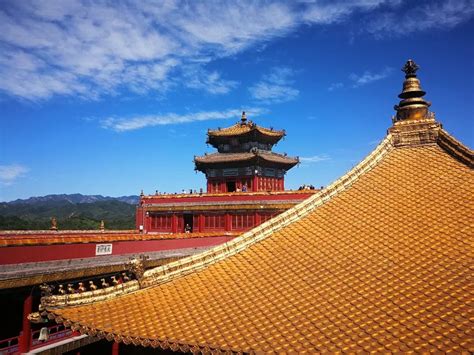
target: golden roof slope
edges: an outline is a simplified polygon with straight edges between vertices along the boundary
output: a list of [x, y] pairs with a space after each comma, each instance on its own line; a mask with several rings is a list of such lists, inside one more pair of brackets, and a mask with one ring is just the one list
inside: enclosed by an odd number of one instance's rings
[[234, 125], [229, 127], [216, 130], [209, 130], [208, 133], [209, 136], [236, 136], [244, 134], [249, 132], [253, 130], [259, 131], [261, 133], [265, 135], [277, 137], [283, 137], [285, 134], [284, 130], [280, 131], [274, 130], [259, 126], [250, 121], [247, 123], [243, 123], [239, 122]]
[[[395, 133], [390, 134], [368, 158], [334, 184], [292, 209], [229, 243], [202, 254], [148, 272], [142, 283], [145, 289], [91, 304], [65, 308], [55, 308], [60, 298], [43, 299], [50, 316], [92, 335], [106, 336], [107, 339], [181, 350], [282, 351], [308, 352], [323, 351], [472, 351], [473, 312], [468, 304], [472, 299], [472, 286], [469, 282], [472, 253], [474, 202], [473, 154], [436, 125], [431, 125], [431, 142], [409, 145]], [[83, 296], [75, 303], [88, 302]]]

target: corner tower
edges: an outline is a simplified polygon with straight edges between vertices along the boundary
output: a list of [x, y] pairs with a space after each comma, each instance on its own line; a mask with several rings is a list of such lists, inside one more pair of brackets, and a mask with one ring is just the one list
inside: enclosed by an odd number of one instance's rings
[[207, 182], [207, 192], [212, 193], [243, 191], [284, 191], [284, 176], [288, 170], [299, 163], [299, 158], [290, 157], [285, 154], [279, 154], [272, 151], [272, 147], [286, 134], [284, 130], [279, 131], [262, 127], [247, 119], [245, 112], [243, 112], [241, 120], [231, 127], [208, 131], [207, 143], [218, 149], [216, 153], [194, 157], [195, 169], [206, 174]]

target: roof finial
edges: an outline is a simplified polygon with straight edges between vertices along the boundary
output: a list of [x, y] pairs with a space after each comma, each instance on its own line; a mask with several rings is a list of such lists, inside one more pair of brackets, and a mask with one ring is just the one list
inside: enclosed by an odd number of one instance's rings
[[57, 221], [56, 217], [52, 217], [51, 220], [51, 225], [50, 230], [52, 230], [57, 231], [58, 229], [57, 225]]
[[242, 124], [246, 124], [247, 119], [245, 111], [243, 111], [242, 114], [241, 118], [241, 122]]
[[416, 75], [416, 71], [420, 68], [413, 60], [409, 59], [401, 70], [405, 73], [405, 80], [403, 84], [403, 91], [397, 96], [402, 99], [399, 104], [394, 107], [397, 113], [395, 121], [411, 119], [421, 119], [429, 117], [428, 108], [431, 104], [430, 102], [424, 100], [423, 97], [426, 93], [421, 87], [420, 82]]
[[420, 67], [411, 59], [409, 59], [401, 70], [406, 73], [405, 77], [407, 78], [412, 77], [416, 77], [416, 72]]

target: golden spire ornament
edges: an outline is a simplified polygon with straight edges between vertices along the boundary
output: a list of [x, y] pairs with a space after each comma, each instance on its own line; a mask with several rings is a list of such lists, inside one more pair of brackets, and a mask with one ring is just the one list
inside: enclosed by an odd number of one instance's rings
[[427, 93], [422, 90], [419, 79], [417, 78], [416, 71], [420, 68], [413, 60], [409, 59], [401, 70], [405, 73], [405, 79], [402, 92], [397, 96], [402, 99], [399, 104], [394, 107], [397, 112], [395, 121], [404, 120], [413, 120], [429, 118], [428, 107], [432, 104], [422, 98]]
[[244, 110], [242, 113], [241, 119], [241, 123], [243, 124], [246, 124], [247, 120], [246, 113]]

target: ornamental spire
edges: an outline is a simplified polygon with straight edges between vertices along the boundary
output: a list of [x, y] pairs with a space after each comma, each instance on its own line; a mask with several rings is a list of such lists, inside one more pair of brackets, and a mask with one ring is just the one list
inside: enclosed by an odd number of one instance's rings
[[430, 102], [424, 100], [423, 96], [427, 93], [422, 90], [419, 79], [417, 78], [416, 71], [420, 68], [413, 60], [409, 59], [401, 70], [405, 73], [405, 80], [403, 84], [403, 91], [397, 96], [402, 99], [399, 104], [394, 107], [397, 112], [395, 121], [411, 119], [421, 119], [429, 117], [428, 108], [431, 104]]
[[419, 67], [413, 60], [409, 59], [401, 70], [406, 73], [406, 78], [412, 77], [416, 77], [416, 72], [419, 68]]
[[244, 110], [242, 113], [241, 120], [241, 124], [246, 124], [247, 120], [246, 114]]

